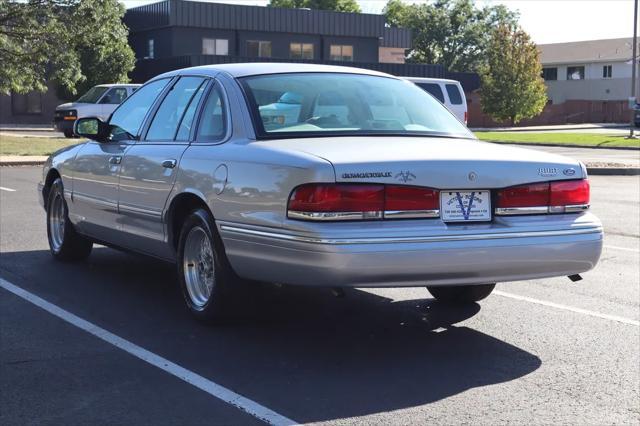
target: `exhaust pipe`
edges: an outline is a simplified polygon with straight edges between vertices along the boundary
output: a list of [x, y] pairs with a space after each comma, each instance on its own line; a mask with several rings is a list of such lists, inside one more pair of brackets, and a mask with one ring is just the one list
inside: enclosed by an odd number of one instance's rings
[[574, 274], [567, 277], [573, 282], [576, 282], [581, 280], [583, 279], [580, 274]]

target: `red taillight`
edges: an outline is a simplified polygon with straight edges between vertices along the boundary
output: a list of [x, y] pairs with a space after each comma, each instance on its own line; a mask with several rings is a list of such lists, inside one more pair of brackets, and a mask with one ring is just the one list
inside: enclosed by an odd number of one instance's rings
[[587, 179], [582, 180], [558, 181], [532, 184], [506, 188], [498, 191], [496, 198], [497, 209], [495, 213], [499, 215], [520, 214], [551, 213], [562, 213], [583, 211], [589, 207], [589, 184]]
[[547, 206], [549, 201], [549, 183], [537, 183], [535, 184], [524, 185], [506, 188], [498, 191], [497, 196], [497, 208], [503, 208], [526, 207]]
[[590, 198], [590, 186], [588, 180], [582, 180], [550, 182], [551, 192], [549, 205], [553, 207], [556, 206], [566, 206], [585, 205], [589, 204]]
[[385, 211], [405, 211], [428, 210], [435, 210], [439, 209], [439, 191], [428, 188], [405, 186], [386, 186], [385, 191]]
[[292, 194], [289, 201], [289, 210], [304, 212], [351, 212], [382, 211], [384, 207], [384, 185], [347, 185], [325, 184], [307, 184], [296, 188]]
[[306, 184], [295, 189], [291, 195], [288, 206], [288, 217], [298, 219], [323, 220], [348, 220], [394, 218], [415, 218], [438, 217], [439, 213], [439, 202], [438, 191], [428, 188], [391, 185], [387, 186], [375, 184]]

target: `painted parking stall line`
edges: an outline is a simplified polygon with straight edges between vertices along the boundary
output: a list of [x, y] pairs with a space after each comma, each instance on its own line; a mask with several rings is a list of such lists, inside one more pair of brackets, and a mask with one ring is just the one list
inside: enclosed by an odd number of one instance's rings
[[256, 402], [168, 360], [110, 332], [63, 309], [1, 278], [0, 279], [0, 287], [33, 304], [68, 323], [89, 333], [145, 362], [162, 370], [228, 404], [233, 406], [271, 425], [283, 426], [288, 425], [296, 425], [296, 422]]
[[604, 245], [605, 248], [617, 250], [633, 252], [638, 253], [640, 253], [640, 249], [633, 248], [629, 248], [616, 246], [608, 245]]
[[513, 299], [550, 307], [563, 310], [581, 314], [617, 322], [636, 326], [640, 326], [640, 321], [635, 320], [614, 315], [606, 314], [598, 312], [556, 303], [514, 294], [501, 291], [494, 291], [493, 294]]
[[16, 192], [16, 190], [14, 189], [0, 186], [0, 190], [8, 192]]

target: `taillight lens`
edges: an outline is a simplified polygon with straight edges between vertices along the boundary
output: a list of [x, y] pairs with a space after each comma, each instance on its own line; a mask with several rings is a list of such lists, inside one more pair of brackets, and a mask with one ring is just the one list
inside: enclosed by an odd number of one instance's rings
[[589, 184], [587, 180], [582, 180], [558, 181], [532, 184], [506, 188], [498, 191], [496, 198], [496, 214], [501, 215], [549, 213], [558, 213], [579, 212], [589, 208]]
[[352, 220], [394, 218], [423, 218], [439, 216], [439, 191], [428, 188], [390, 185], [368, 184], [306, 184], [296, 188], [291, 195], [288, 204], [288, 217], [295, 219], [318, 220]]
[[587, 205], [590, 201], [590, 186], [588, 180], [582, 180], [550, 182], [551, 191], [549, 206], [560, 206]]
[[537, 183], [535, 184], [524, 185], [512, 187], [499, 190], [497, 194], [497, 208], [503, 208], [526, 207], [547, 206], [549, 201], [549, 183]]
[[406, 211], [429, 210], [435, 210], [439, 209], [439, 191], [428, 188], [405, 186], [386, 186], [385, 191], [385, 211]]

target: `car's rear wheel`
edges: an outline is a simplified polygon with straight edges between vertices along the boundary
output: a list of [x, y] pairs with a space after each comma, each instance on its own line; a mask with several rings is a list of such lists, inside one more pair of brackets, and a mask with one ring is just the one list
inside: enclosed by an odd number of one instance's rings
[[217, 233], [211, 213], [204, 209], [196, 209], [188, 216], [181, 229], [179, 237], [177, 263], [179, 280], [184, 299], [189, 309], [196, 318], [209, 322], [221, 320], [230, 316], [236, 298], [240, 297], [239, 290], [242, 285], [241, 280], [234, 273], [225, 255], [221, 240]]
[[452, 286], [427, 286], [428, 291], [439, 301], [450, 303], [455, 303], [460, 304], [477, 302], [489, 296], [495, 287], [495, 283], [491, 284], [474, 285]]
[[67, 203], [64, 197], [64, 190], [62, 180], [58, 177], [52, 184], [50, 188], [47, 204], [47, 233], [50, 250], [55, 259], [67, 261], [85, 259], [91, 253], [93, 242], [77, 233], [69, 219]]

